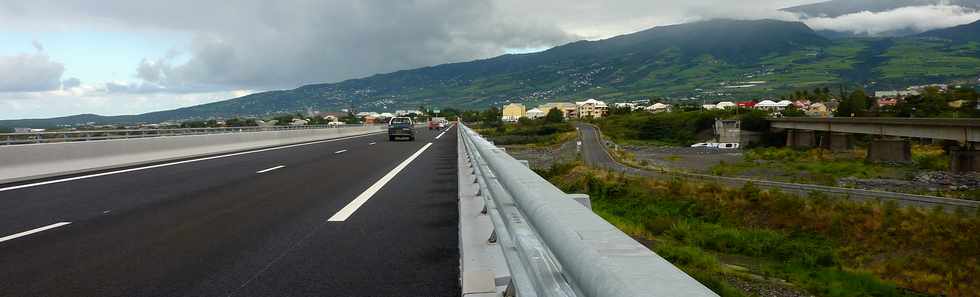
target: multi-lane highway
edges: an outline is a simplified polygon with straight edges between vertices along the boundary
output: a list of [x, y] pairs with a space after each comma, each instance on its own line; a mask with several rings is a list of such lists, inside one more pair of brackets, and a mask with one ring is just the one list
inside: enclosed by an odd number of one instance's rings
[[383, 133], [137, 167], [0, 185], [0, 296], [459, 296], [456, 132], [453, 127], [446, 133], [419, 130], [415, 142], [389, 142]]

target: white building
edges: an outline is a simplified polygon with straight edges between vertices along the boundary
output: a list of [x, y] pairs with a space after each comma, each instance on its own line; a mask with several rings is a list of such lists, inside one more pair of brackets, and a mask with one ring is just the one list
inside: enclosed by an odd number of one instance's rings
[[639, 104], [635, 103], [614, 103], [615, 108], [627, 108], [633, 111], [644, 109]]
[[647, 111], [652, 112], [659, 112], [670, 111], [671, 109], [671, 105], [662, 103], [656, 103], [646, 108]]
[[532, 119], [536, 119], [546, 117], [547, 113], [537, 108], [533, 108], [535, 109], [528, 110], [525, 114], [526, 117]]
[[898, 90], [894, 91], [875, 91], [875, 98], [893, 98], [911, 96], [920, 95], [920, 92], [915, 90], [909, 90], [905, 91]]
[[408, 116], [412, 114], [419, 115], [426, 115], [422, 112], [417, 110], [396, 110], [395, 113], [395, 115], [401, 117]]
[[763, 100], [755, 105], [754, 108], [759, 109], [770, 110], [775, 111], [779, 111], [783, 110], [792, 105], [792, 102], [785, 100], [779, 102], [775, 102], [771, 100]]
[[734, 108], [738, 105], [736, 103], [728, 101], [722, 101], [724, 102], [720, 102], [715, 105], [717, 109], [725, 109]]
[[43, 129], [25, 128], [14, 128], [14, 133], [31, 133], [44, 132], [47, 130]]
[[577, 113], [580, 118], [601, 118], [608, 115], [609, 109], [608, 105], [605, 102], [594, 99], [589, 99], [582, 102], [576, 102], [577, 109]]

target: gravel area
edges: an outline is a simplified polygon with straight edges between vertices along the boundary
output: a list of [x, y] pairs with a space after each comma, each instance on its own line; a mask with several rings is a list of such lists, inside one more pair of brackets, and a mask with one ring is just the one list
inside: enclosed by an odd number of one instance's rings
[[769, 281], [761, 280], [749, 280], [729, 275], [725, 275], [725, 280], [742, 291], [747, 293], [751, 296], [768, 297], [814, 297], [812, 295], [791, 287], [774, 283]]
[[930, 192], [947, 191], [960, 191], [980, 189], [980, 173], [955, 173], [939, 171], [919, 172], [912, 180], [880, 179], [873, 179], [843, 178], [838, 180], [839, 186], [845, 186], [866, 189], [889, 189], [890, 191], [911, 192], [919, 192], [926, 191]]
[[620, 148], [635, 155], [637, 162], [645, 160], [652, 165], [658, 167], [685, 169], [690, 172], [705, 173], [709, 172], [711, 168], [721, 162], [733, 163], [743, 160], [742, 150], [726, 150], [706, 148], [674, 147], [621, 146]]
[[519, 160], [528, 160], [532, 169], [549, 169], [554, 163], [569, 163], [575, 161], [578, 155], [577, 144], [577, 140], [572, 140], [564, 143], [558, 146], [548, 147], [507, 146], [503, 146], [511, 156]]

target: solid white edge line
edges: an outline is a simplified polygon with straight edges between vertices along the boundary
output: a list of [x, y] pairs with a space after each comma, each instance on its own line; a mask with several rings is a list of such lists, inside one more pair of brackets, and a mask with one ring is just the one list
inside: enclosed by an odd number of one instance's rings
[[30, 230], [7, 236], [0, 238], [0, 242], [4, 242], [7, 241], [26, 236], [37, 233], [71, 224], [71, 222], [60, 222], [54, 224]]
[[349, 218], [364, 204], [375, 194], [389, 182], [401, 171], [409, 165], [414, 160], [430, 147], [434, 144], [430, 142], [424, 146], [397, 166], [371, 186], [331, 217], [327, 220], [330, 222], [341, 222], [345, 221]]
[[88, 175], [74, 177], [35, 183], [0, 188], [0, 192], [20, 189], [64, 182], [72, 181], [91, 178], [130, 172], [170, 166], [196, 162], [236, 156], [283, 149], [311, 145], [364, 137], [371, 136], [384, 133], [385, 132], [379, 132], [361, 135], [324, 140], [320, 141], [268, 148], [208, 157], [161, 164], [127, 169]]
[[340, 150], [335, 152], [334, 154], [341, 154], [346, 152], [349, 150], [343, 149], [345, 150]]
[[268, 172], [275, 170], [277, 170], [285, 167], [284, 165], [281, 165], [277, 166], [269, 168], [255, 172], [258, 174], [260, 174]]

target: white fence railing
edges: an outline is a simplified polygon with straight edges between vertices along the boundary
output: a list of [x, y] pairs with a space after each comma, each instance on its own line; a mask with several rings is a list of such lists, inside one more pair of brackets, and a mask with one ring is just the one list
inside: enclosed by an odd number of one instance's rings
[[237, 127], [201, 128], [144, 129], [93, 130], [16, 133], [0, 133], [0, 145], [9, 145], [70, 142], [138, 138], [194, 135], [276, 131], [306, 130], [313, 129], [326, 129], [342, 127], [352, 127], [365, 126], [360, 124], [353, 125], [308, 125], [286, 126], [259, 126]]

